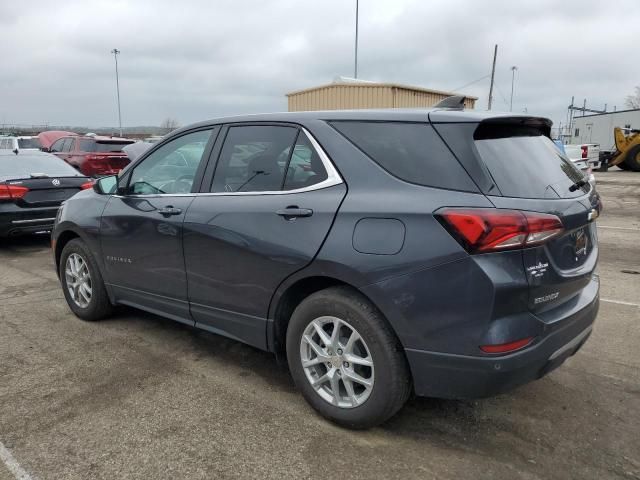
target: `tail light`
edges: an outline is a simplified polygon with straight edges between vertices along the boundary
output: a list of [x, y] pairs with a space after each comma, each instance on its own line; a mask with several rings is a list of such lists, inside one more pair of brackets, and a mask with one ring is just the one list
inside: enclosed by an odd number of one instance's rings
[[27, 194], [29, 190], [27, 187], [16, 185], [0, 185], [0, 201], [11, 201], [16, 199], [23, 198]]
[[581, 145], [581, 158], [585, 159], [588, 158], [588, 147], [587, 145], [583, 145], [582, 147]]
[[471, 253], [481, 253], [522, 248], [539, 245], [560, 234], [563, 230], [563, 225], [559, 218], [553, 215], [534, 212], [511, 210], [475, 208], [446, 208], [436, 212], [436, 216], [452, 235]]
[[89, 181], [80, 185], [80, 189], [83, 190], [93, 188], [95, 182], [93, 181]]

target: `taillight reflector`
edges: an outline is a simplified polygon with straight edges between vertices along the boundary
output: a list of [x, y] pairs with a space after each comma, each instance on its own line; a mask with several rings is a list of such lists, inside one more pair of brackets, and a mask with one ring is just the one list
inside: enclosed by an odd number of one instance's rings
[[509, 353], [523, 348], [530, 344], [534, 339], [534, 337], [529, 337], [508, 343], [491, 345], [486, 345], [480, 346], [481, 350], [486, 353], [497, 354]]
[[512, 210], [477, 208], [446, 208], [436, 212], [436, 216], [461, 244], [471, 253], [481, 253], [529, 247], [541, 244], [558, 235], [564, 228], [559, 218], [553, 215], [534, 212]]
[[94, 185], [94, 181], [89, 181], [82, 184], [81, 184], [80, 188], [83, 190], [92, 188]]
[[588, 146], [584, 145], [585, 146], [581, 146], [581, 158], [585, 159], [588, 158]]
[[27, 187], [16, 185], [8, 185], [0, 185], [0, 201], [4, 201], [17, 199], [22, 198], [27, 194], [29, 190]]

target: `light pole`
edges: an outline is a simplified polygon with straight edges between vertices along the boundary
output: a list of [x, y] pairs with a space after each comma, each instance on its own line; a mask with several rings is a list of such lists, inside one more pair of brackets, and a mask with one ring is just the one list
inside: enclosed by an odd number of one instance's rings
[[118, 49], [115, 48], [110, 51], [114, 55], [115, 63], [116, 76], [117, 96], [118, 113], [119, 127], [119, 134], [121, 138], [123, 135], [122, 129], [121, 114], [120, 100], [119, 85], [118, 64], [117, 59], [117, 55], [121, 53]]
[[354, 74], [354, 78], [356, 78], [357, 80], [358, 72], [358, 30], [359, 4], [359, 0], [356, 0], [356, 4], [355, 33], [355, 51]]
[[512, 111], [513, 104], [514, 86], [515, 73], [518, 69], [518, 67], [517, 66], [513, 66], [511, 67], [512, 75], [511, 89], [510, 104], [510, 111]]

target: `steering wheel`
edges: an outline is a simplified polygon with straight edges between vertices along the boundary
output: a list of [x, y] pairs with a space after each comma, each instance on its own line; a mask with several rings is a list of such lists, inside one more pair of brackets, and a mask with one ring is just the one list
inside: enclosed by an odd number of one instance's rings
[[177, 193], [191, 193], [191, 189], [193, 184], [194, 174], [186, 174], [181, 176], [174, 180], [162, 185], [161, 189], [166, 192]]

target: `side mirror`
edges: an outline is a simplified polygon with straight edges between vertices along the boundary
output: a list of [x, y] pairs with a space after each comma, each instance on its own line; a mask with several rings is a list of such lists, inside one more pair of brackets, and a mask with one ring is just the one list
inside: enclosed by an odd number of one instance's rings
[[98, 194], [107, 195], [111, 195], [116, 193], [118, 186], [118, 177], [115, 175], [100, 178], [94, 183], [93, 188]]

